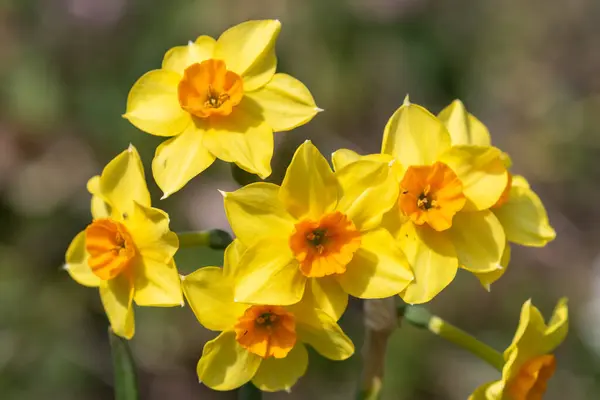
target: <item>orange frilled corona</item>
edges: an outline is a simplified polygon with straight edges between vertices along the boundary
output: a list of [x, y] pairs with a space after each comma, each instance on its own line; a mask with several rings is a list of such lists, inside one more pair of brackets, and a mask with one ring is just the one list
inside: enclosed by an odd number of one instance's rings
[[463, 185], [452, 169], [442, 162], [437, 162], [431, 165], [419, 166], [409, 166], [400, 184], [401, 188], [401, 194], [399, 198], [399, 204], [402, 211], [417, 225], [427, 224], [436, 231], [443, 231], [449, 229], [452, 225], [452, 220], [455, 214], [462, 209], [466, 201], [463, 191]]
[[546, 390], [548, 380], [553, 376], [556, 366], [555, 356], [548, 354], [531, 359], [521, 367], [517, 375], [509, 382], [507, 387], [511, 400], [541, 400]]
[[209, 59], [199, 63], [193, 64], [186, 68], [183, 77], [178, 86], [178, 99], [182, 108], [197, 117], [206, 118], [214, 115], [226, 116], [232, 113], [234, 107], [239, 104], [243, 96], [243, 82], [240, 76], [226, 68], [225, 62], [221, 60]]
[[295, 229], [289, 240], [289, 244], [297, 260], [300, 264], [300, 270], [306, 277], [321, 277], [329, 275], [345, 273], [347, 265], [352, 259], [355, 252], [360, 247], [361, 241], [360, 233], [352, 221], [344, 214], [340, 212], [334, 212], [325, 215], [319, 220], [304, 219], [295, 225]]
[[274, 357], [275, 358], [284, 358], [289, 353], [296, 343], [296, 332], [295, 319], [294, 315], [280, 306], [255, 305], [247, 309], [244, 314], [240, 317], [235, 325], [236, 339], [238, 343], [249, 351], [264, 358]]
[[130, 266], [137, 254], [136, 248], [132, 238], [126, 227], [122, 224], [109, 218], [105, 218], [96, 220], [86, 228], [85, 232], [86, 238], [86, 249], [89, 254], [88, 263], [93, 273], [103, 280], [109, 280], [114, 278]]

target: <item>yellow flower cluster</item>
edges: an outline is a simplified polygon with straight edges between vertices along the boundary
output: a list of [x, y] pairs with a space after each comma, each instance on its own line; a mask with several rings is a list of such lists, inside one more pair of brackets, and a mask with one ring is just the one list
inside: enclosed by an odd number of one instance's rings
[[[281, 184], [258, 182], [224, 194], [224, 208], [236, 238], [225, 251], [224, 267], [205, 267], [180, 279], [173, 258], [179, 246], [177, 235], [169, 230], [168, 214], [151, 206], [140, 157], [132, 145], [88, 182], [93, 221], [68, 247], [65, 267], [75, 281], [87, 286], [97, 287], [114, 333], [126, 338], [134, 336], [133, 301], [139, 306], [180, 306], [185, 298], [203, 327], [222, 333], [206, 344], [197, 368], [200, 381], [216, 390], [231, 390], [251, 381], [265, 392], [289, 389], [305, 372], [308, 364], [306, 344], [331, 360], [344, 360], [354, 353], [354, 345], [337, 324], [346, 308], [349, 295], [365, 299], [399, 296], [409, 304], [428, 302], [452, 282], [459, 268], [472, 272], [487, 288], [505, 272], [510, 256], [509, 242], [530, 246], [542, 246], [555, 237], [542, 203], [523, 177], [511, 175], [508, 155], [491, 145], [488, 130], [456, 100], [437, 116], [406, 99], [385, 126], [380, 154], [362, 155], [343, 149], [332, 154], [332, 165], [308, 140], [297, 149]], [[160, 68], [146, 73], [132, 86], [124, 117], [146, 133], [170, 138], [158, 147], [152, 163], [153, 177], [166, 197], [176, 192], [218, 158], [264, 178], [270, 175], [274, 132], [290, 130], [311, 120], [320, 111], [307, 88], [293, 77], [276, 71], [275, 43], [280, 30], [279, 20], [245, 22], [224, 32], [217, 40], [207, 36], [167, 51]], [[525, 317], [534, 327], [520, 329], [507, 355], [508, 389], [524, 386], [516, 370], [546, 371], [553, 362], [545, 356], [560, 337], [567, 312], [563, 305], [547, 329], [535, 308], [526, 304]], [[548, 344], [524, 355], [520, 351], [538, 334], [548, 338]], [[479, 391], [500, 390], [496, 384]]]

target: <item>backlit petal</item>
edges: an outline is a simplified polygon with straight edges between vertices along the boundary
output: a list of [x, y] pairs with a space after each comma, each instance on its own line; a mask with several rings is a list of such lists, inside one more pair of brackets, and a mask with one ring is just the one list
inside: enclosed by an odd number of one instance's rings
[[150, 196], [146, 184], [143, 166], [139, 155], [135, 147], [130, 145], [128, 149], [122, 152], [107, 164], [102, 173], [100, 180], [100, 191], [112, 208], [112, 218], [119, 219], [125, 218], [133, 213], [135, 201], [144, 206], [150, 206]]
[[223, 272], [224, 276], [230, 277], [234, 274], [239, 264], [239, 262], [243, 253], [247, 248], [240, 240], [236, 238], [233, 242], [228, 245], [224, 252]]
[[452, 243], [446, 232], [437, 232], [427, 227], [417, 227], [411, 223], [405, 223], [400, 231], [399, 242], [413, 270], [415, 277], [414, 281], [410, 283], [406, 290], [400, 295], [404, 301], [410, 304], [418, 304], [427, 302], [432, 299], [451, 283], [455, 276], [458, 268], [458, 260]]
[[371, 161], [375, 161], [387, 164], [392, 164], [392, 166], [395, 170], [396, 165], [400, 166], [400, 163], [392, 156], [388, 154], [371, 154], [362, 156], [355, 152], [351, 150], [347, 149], [340, 149], [332, 153], [332, 162], [335, 172], [354, 162], [361, 160]]
[[88, 180], [87, 185], [88, 191], [92, 194], [91, 203], [91, 212], [94, 219], [105, 218], [110, 217], [111, 213], [111, 208], [109, 204], [102, 198], [100, 184], [100, 176], [96, 175]]
[[216, 267], [203, 267], [188, 275], [182, 278], [182, 287], [186, 299], [200, 323], [209, 330], [222, 331], [232, 329], [238, 319], [249, 306], [238, 303], [234, 303], [233, 290], [233, 282], [223, 275], [223, 269]]
[[92, 287], [97, 287], [103, 282], [98, 276], [94, 274], [88, 264], [88, 254], [86, 250], [85, 243], [86, 236], [85, 231], [81, 231], [71, 242], [66, 253], [66, 262], [64, 268], [75, 281], [85, 286]]
[[203, 137], [203, 145], [216, 157], [227, 162], [234, 162], [243, 170], [255, 174], [264, 179], [271, 174], [271, 160], [273, 153], [273, 135], [271, 127], [265, 122], [259, 111], [248, 99], [244, 99], [226, 118], [213, 119], [205, 125], [206, 130]]
[[204, 132], [196, 127], [192, 122], [183, 133], [162, 143], [156, 150], [155, 156], [152, 163], [152, 169], [154, 178], [158, 185], [164, 193], [163, 199], [179, 190], [193, 178], [205, 170], [214, 162], [215, 158], [202, 143]]
[[424, 165], [433, 164], [441, 154], [450, 148], [450, 136], [443, 123], [423, 107], [405, 102], [392, 116], [385, 127], [382, 145], [382, 153], [392, 155], [400, 161], [404, 167], [415, 165]]
[[475, 392], [470, 396], [468, 400], [502, 400], [502, 397], [504, 385], [504, 381], [496, 381], [487, 383], [477, 388]]
[[316, 219], [320, 218], [325, 213], [333, 211], [337, 205], [341, 190], [337, 180], [327, 161], [310, 141], [305, 141], [296, 151], [288, 168], [279, 192], [279, 196], [289, 213], [294, 217], [298, 219], [305, 217]]
[[107, 281], [100, 286], [100, 297], [112, 329], [116, 334], [127, 339], [132, 339], [135, 330], [134, 323], [134, 315], [132, 303], [134, 292], [134, 288], [126, 274], [121, 274], [115, 278]]
[[554, 230], [549, 223], [548, 217], [545, 209], [539, 197], [527, 186], [519, 184], [519, 180], [515, 179], [517, 185], [513, 184], [510, 191], [508, 201], [499, 207], [493, 209], [494, 212], [505, 230], [506, 236], [509, 241], [526, 246], [543, 246], [555, 238], [556, 234]]
[[302, 125], [310, 121], [319, 111], [310, 92], [302, 82], [286, 74], [278, 73], [264, 86], [258, 90], [247, 94], [246, 96], [256, 102], [262, 110], [262, 114], [274, 132], [287, 131]]
[[190, 42], [184, 46], [179, 46], [169, 49], [163, 58], [162, 67], [163, 69], [175, 72], [182, 76], [187, 67], [195, 63], [199, 63], [212, 57], [216, 43], [215, 39], [209, 36], [199, 36], [195, 42]]
[[267, 236], [289, 237], [293, 231], [295, 221], [287, 211], [278, 196], [279, 186], [270, 183], [258, 182], [243, 187], [233, 192], [227, 193], [224, 199], [225, 210], [232, 229], [235, 234], [244, 244], [249, 245]]
[[179, 241], [177, 235], [169, 229], [169, 218], [168, 214], [160, 209], [142, 206], [136, 203], [134, 211], [124, 223], [133, 238], [137, 249], [141, 257], [165, 264], [170, 263], [179, 246]]
[[438, 117], [446, 126], [450, 134], [453, 145], [458, 145], [465, 144], [469, 145], [490, 146], [491, 142], [490, 134], [485, 126], [480, 121], [467, 111], [462, 102], [457, 99], [439, 113]]
[[308, 365], [308, 353], [303, 343], [297, 343], [285, 358], [279, 358], [271, 357], [262, 361], [260, 366], [251, 382], [262, 391], [270, 392], [285, 390], [289, 390], [306, 372]]
[[240, 302], [260, 304], [283, 305], [293, 304], [301, 300], [303, 295], [306, 281], [305, 276], [301, 273], [297, 262], [288, 246], [287, 238], [271, 237], [259, 241], [247, 248], [240, 260], [238, 267], [233, 275], [235, 286], [234, 293], [236, 301]]
[[126, 112], [123, 116], [139, 129], [148, 133], [159, 136], [173, 136], [182, 132], [192, 121], [190, 114], [181, 108], [178, 98], [178, 85], [182, 76], [172, 71], [164, 70], [153, 70], [144, 75], [136, 81], [128, 95]]
[[307, 281], [305, 292], [302, 302], [309, 304], [309, 307], [318, 308], [322, 310], [337, 321], [343, 314], [346, 309], [348, 302], [348, 295], [333, 276], [327, 276], [320, 278], [312, 278]]
[[334, 319], [321, 310], [307, 307], [302, 304], [290, 307], [296, 318], [296, 332], [300, 341], [310, 345], [320, 354], [325, 357], [334, 360], [344, 360], [350, 357], [354, 352], [354, 345], [351, 340], [341, 329]]
[[172, 306], [179, 306], [183, 305], [183, 298], [179, 275], [173, 260], [168, 264], [141, 257], [134, 266], [134, 276], [133, 278], [135, 287], [134, 300], [138, 306], [161, 306], [165, 307]]
[[478, 273], [474, 272], [473, 274], [475, 275], [482, 285], [487, 291], [491, 291], [491, 284], [497, 281], [499, 278], [503, 276], [506, 271], [510, 261], [511, 255], [511, 246], [507, 243], [505, 247], [504, 252], [502, 256], [500, 265], [502, 268], [489, 272]]
[[338, 281], [344, 290], [353, 296], [361, 298], [381, 298], [393, 296], [404, 290], [414, 278], [411, 268], [404, 254], [389, 232], [381, 228], [361, 234], [361, 248], [356, 252], [345, 273], [337, 276]]
[[222, 391], [235, 389], [250, 381], [256, 373], [261, 363], [262, 358], [248, 351], [239, 345], [235, 338], [235, 332], [231, 331], [227, 331], [222, 333], [215, 339], [206, 343], [204, 347], [202, 356], [197, 365], [197, 372], [199, 380], [209, 388]]
[[501, 268], [501, 260], [506, 243], [506, 238], [501, 224], [491, 211], [486, 211], [476, 212], [461, 212], [455, 215], [452, 227], [449, 231], [460, 264], [463, 268], [473, 272], [490, 272]]
[[382, 216], [393, 207], [397, 200], [399, 191], [399, 186], [391, 167], [385, 163], [362, 160], [353, 163], [339, 170], [335, 174], [343, 190], [343, 194], [336, 209], [349, 217], [359, 230], [367, 230], [377, 227], [381, 221]]
[[498, 200], [506, 187], [508, 180], [508, 173], [502, 159], [502, 152], [494, 147], [489, 147], [462, 145], [453, 147], [447, 152], [441, 156], [440, 160], [449, 166], [457, 175], [463, 185], [463, 192], [467, 199], [463, 211], [474, 211], [487, 209], [493, 206]]
[[216, 45], [214, 58], [224, 60], [228, 69], [240, 75], [244, 80], [244, 91], [250, 91], [255, 90], [269, 82], [276, 70], [275, 43], [281, 28], [281, 23], [277, 20], [259, 20], [257, 21], [247, 21], [230, 28], [219, 37]]

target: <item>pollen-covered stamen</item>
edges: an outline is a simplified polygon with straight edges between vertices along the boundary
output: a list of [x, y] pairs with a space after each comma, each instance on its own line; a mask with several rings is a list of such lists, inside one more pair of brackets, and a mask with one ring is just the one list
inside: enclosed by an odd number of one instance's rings
[[238, 320], [234, 327], [236, 334], [236, 339], [240, 345], [249, 351], [264, 358], [274, 357], [277, 358], [282, 358], [286, 356], [296, 343], [295, 320], [294, 315], [280, 306], [255, 305], [248, 308], [245, 312]]
[[321, 277], [334, 274], [344, 273], [347, 265], [353, 257], [354, 253], [360, 246], [361, 241], [360, 234], [351, 220], [339, 211], [324, 215], [319, 221], [307, 219], [301, 221], [295, 225], [295, 230], [289, 240], [289, 245], [300, 265], [301, 272], [308, 277]]
[[547, 388], [548, 381], [554, 374], [556, 366], [555, 358], [552, 354], [547, 354], [532, 359], [522, 365], [518, 372], [507, 384], [507, 390], [512, 400], [541, 400]]
[[136, 247], [130, 234], [125, 226], [119, 222], [108, 218], [104, 219], [97, 219], [85, 229], [86, 239], [86, 249], [89, 255], [88, 259], [88, 263], [93, 273], [104, 280], [113, 279], [130, 265], [137, 253]]
[[202, 62], [193, 64], [186, 68], [183, 76], [178, 86], [178, 99], [182, 108], [197, 117], [206, 118], [213, 115], [224, 116], [229, 115], [235, 106], [239, 104], [243, 97], [243, 82], [240, 76], [231, 71], [227, 70], [225, 63], [221, 60], [210, 59]]
[[462, 209], [466, 201], [463, 191], [463, 186], [457, 176], [447, 165], [437, 161], [434, 165], [420, 166], [409, 166], [400, 185], [402, 189], [399, 199], [400, 210], [417, 225], [427, 224], [437, 231], [442, 231], [450, 228], [452, 224], [452, 219], [456, 213]]

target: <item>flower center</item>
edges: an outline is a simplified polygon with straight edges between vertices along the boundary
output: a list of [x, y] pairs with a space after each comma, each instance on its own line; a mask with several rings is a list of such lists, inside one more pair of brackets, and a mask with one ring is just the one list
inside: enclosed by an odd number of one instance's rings
[[324, 215], [319, 221], [304, 219], [295, 225], [295, 229], [289, 239], [290, 248], [299, 262], [301, 272], [308, 277], [321, 277], [334, 274], [340, 274], [346, 272], [346, 265], [351, 261], [356, 250], [360, 247], [361, 241], [360, 233], [356, 228], [352, 221], [348, 219], [346, 215], [338, 211]]
[[543, 355], [530, 360], [522, 366], [518, 373], [508, 384], [507, 388], [512, 400], [541, 400], [546, 390], [548, 381], [554, 374], [556, 366], [555, 357], [552, 355]]
[[131, 236], [124, 225], [111, 219], [97, 219], [85, 229], [86, 241], [86, 249], [89, 255], [88, 264], [95, 275], [104, 280], [109, 280], [114, 278], [129, 266], [137, 253], [133, 240]]
[[499, 199], [498, 200], [491, 208], [498, 208], [505, 204], [509, 199], [512, 186], [512, 174], [508, 173], [508, 179], [507, 184]]
[[236, 334], [236, 339], [240, 345], [249, 351], [264, 358], [274, 357], [277, 358], [284, 358], [294, 346], [296, 342], [295, 317], [292, 313], [288, 312], [282, 306], [274, 306], [256, 305], [248, 308], [245, 312], [238, 320], [234, 327]]
[[179, 102], [182, 108], [197, 117], [206, 118], [212, 115], [217, 115], [224, 116], [228, 115], [233, 111], [233, 107], [240, 103], [243, 96], [243, 83], [241, 77], [235, 73], [226, 69], [226, 66], [223, 60], [208, 59], [200, 63], [196, 63], [191, 65], [184, 71], [184, 75], [178, 86], [178, 96]]
[[415, 224], [422, 225], [426, 223], [438, 232], [448, 229], [452, 226], [452, 219], [455, 214], [462, 209], [466, 201], [463, 191], [462, 183], [452, 169], [442, 162], [437, 162], [432, 165], [422, 166], [409, 166], [400, 184], [401, 188], [401, 194], [399, 198], [399, 204], [401, 209]]

